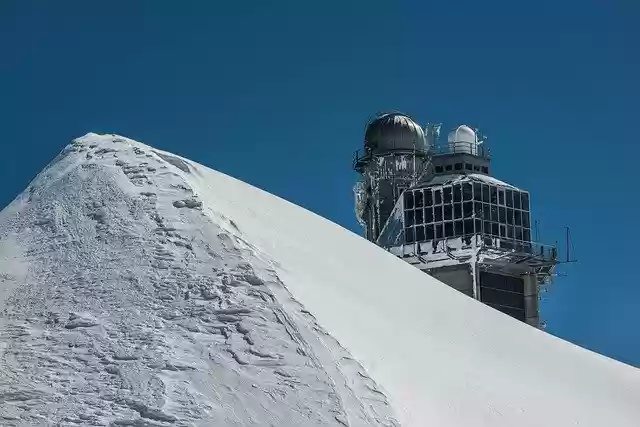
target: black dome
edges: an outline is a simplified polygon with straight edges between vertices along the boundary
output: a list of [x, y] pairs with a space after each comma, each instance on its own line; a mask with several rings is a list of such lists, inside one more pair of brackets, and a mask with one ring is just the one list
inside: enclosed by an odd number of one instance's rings
[[367, 127], [365, 134], [365, 147], [374, 153], [379, 154], [391, 151], [399, 150], [414, 151], [427, 151], [427, 147], [425, 135], [423, 129], [410, 118], [406, 115], [401, 113], [386, 113], [373, 120]]

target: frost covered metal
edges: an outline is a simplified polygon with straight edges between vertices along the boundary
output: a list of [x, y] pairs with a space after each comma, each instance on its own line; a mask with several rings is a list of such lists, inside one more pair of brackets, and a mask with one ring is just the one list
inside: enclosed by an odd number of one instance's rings
[[364, 149], [355, 153], [352, 167], [361, 174], [361, 180], [357, 183], [355, 192], [357, 216], [364, 224], [366, 236], [369, 240], [376, 241], [380, 235], [395, 204], [404, 190], [414, 185], [429, 168], [429, 155], [426, 137], [423, 129], [407, 116], [400, 113], [390, 113], [381, 115], [370, 122], [367, 126], [365, 132]]
[[367, 191], [363, 182], [359, 181], [353, 187], [355, 205], [354, 207], [357, 220], [361, 226], [366, 227], [365, 214], [366, 209], [367, 205]]

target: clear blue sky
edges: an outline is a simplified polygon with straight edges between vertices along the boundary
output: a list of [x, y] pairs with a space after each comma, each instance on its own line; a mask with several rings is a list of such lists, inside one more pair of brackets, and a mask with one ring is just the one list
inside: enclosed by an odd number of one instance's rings
[[421, 1], [225, 2], [113, 1], [107, 2], [2, 0], [0, 8], [0, 204], [7, 205], [71, 138], [91, 132], [119, 133], [180, 154], [251, 183], [312, 210], [352, 230], [359, 231], [354, 218], [351, 188], [356, 177], [350, 168], [353, 151], [361, 146], [365, 121], [378, 110], [404, 110], [420, 122], [444, 122], [446, 128], [462, 122], [480, 127], [490, 138], [494, 154], [493, 171], [497, 177], [531, 191], [534, 213], [541, 221], [542, 241], [563, 239], [562, 225], [571, 225], [579, 264], [567, 266], [542, 307], [550, 332], [597, 351], [640, 366], [640, 281], [638, 277], [638, 191], [640, 96], [640, 4], [636, 1]]

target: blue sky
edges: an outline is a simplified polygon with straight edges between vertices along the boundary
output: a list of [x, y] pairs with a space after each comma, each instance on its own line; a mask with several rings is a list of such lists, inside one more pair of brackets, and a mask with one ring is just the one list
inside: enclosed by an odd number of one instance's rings
[[640, 236], [637, 217], [638, 122], [640, 115], [639, 3], [635, 1], [472, 1], [248, 2], [72, 1], [56, 2], [5, 0], [0, 3], [0, 204], [5, 205], [39, 172], [68, 141], [89, 131], [119, 133], [196, 160], [290, 200], [357, 232], [351, 189], [356, 176], [350, 169], [353, 152], [361, 146], [365, 122], [376, 112], [392, 109], [404, 111], [421, 123], [442, 121], [446, 129], [462, 122], [480, 127], [491, 138], [494, 176], [531, 191], [534, 214], [541, 222], [542, 241], [563, 240], [563, 225], [571, 225], [578, 263], [560, 269], [565, 274], [545, 297], [543, 312], [551, 333], [610, 356], [640, 366], [640, 286], [636, 266]]

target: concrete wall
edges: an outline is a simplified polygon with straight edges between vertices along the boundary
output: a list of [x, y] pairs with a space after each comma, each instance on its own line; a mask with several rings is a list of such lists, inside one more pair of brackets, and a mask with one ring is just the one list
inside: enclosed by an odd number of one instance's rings
[[536, 276], [533, 274], [522, 276], [524, 281], [525, 307], [525, 313], [526, 323], [539, 328], [539, 294], [537, 280]]
[[428, 272], [431, 276], [441, 281], [455, 289], [469, 296], [473, 296], [473, 277], [472, 277], [469, 264], [461, 264], [457, 265], [447, 266], [432, 269]]
[[[424, 271], [435, 278], [455, 289], [473, 298], [473, 279], [469, 264], [456, 264], [429, 269]], [[536, 276], [531, 274], [525, 274], [520, 277], [524, 286], [524, 312], [525, 322], [530, 325], [535, 327], [539, 327], [539, 310], [538, 287]], [[510, 276], [514, 278], [519, 276]]]

